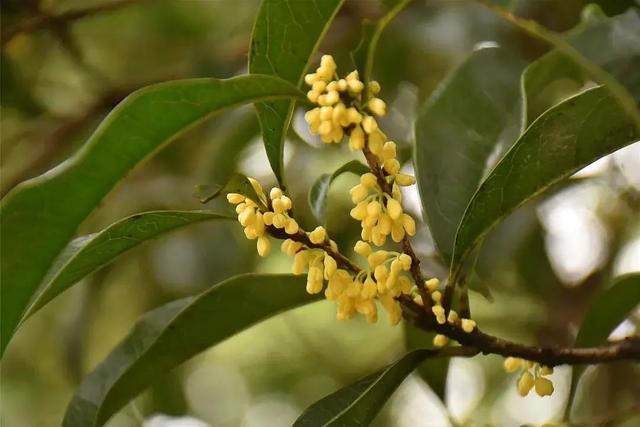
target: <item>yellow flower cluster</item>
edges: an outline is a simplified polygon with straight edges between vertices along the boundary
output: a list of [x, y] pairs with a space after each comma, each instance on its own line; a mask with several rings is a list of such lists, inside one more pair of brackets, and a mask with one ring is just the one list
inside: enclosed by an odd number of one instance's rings
[[[375, 176], [371, 173], [366, 173], [360, 177], [360, 182], [350, 190], [352, 201], [356, 206], [350, 211], [350, 215], [361, 222], [361, 238], [378, 246], [385, 245], [387, 236], [391, 235], [393, 241], [400, 242], [406, 234], [410, 236], [415, 235], [416, 229], [415, 222], [412, 217], [404, 212], [401, 204], [402, 200], [402, 195], [396, 182], [392, 187], [392, 195], [385, 193], [380, 186]], [[395, 145], [392, 141], [386, 144], [393, 144], [395, 153]]]
[[[411, 279], [402, 273], [410, 269], [411, 259], [408, 255], [385, 251], [374, 251], [366, 242], [360, 241], [356, 244], [354, 250], [360, 255], [367, 258], [369, 268], [354, 276], [346, 270], [338, 268], [336, 261], [324, 249], [304, 247], [301, 243], [288, 239], [282, 243], [282, 251], [294, 257], [292, 272], [300, 275], [307, 269], [307, 291], [312, 294], [322, 292], [325, 280], [327, 285], [324, 293], [327, 299], [335, 302], [338, 307], [337, 318], [341, 320], [352, 318], [355, 313], [363, 314], [370, 323], [376, 322], [378, 314], [375, 299], [379, 300], [383, 307], [387, 312], [390, 323], [395, 325], [401, 320], [402, 310], [395, 298], [402, 294], [411, 294]], [[321, 227], [317, 227], [309, 236], [310, 241], [315, 244], [326, 243], [326, 231]]]
[[340, 143], [345, 135], [349, 136], [350, 147], [354, 150], [362, 149], [365, 144], [365, 134], [375, 134], [377, 138], [383, 142], [383, 134], [378, 131], [375, 119], [372, 115], [383, 116], [386, 112], [386, 105], [383, 100], [375, 97], [380, 91], [380, 85], [374, 81], [370, 82], [365, 90], [365, 86], [359, 77], [358, 71], [353, 71], [344, 78], [339, 78], [336, 73], [337, 67], [332, 55], [324, 55], [321, 59], [320, 67], [316, 71], [305, 76], [305, 82], [312, 87], [307, 94], [308, 99], [319, 106], [306, 113], [305, 118], [313, 134], [319, 134], [324, 143]]
[[[477, 324], [474, 320], [465, 318], [460, 318], [457, 312], [453, 310], [449, 310], [448, 314], [445, 314], [445, 310], [442, 304], [442, 293], [439, 289], [440, 283], [436, 277], [425, 281], [424, 288], [429, 295], [432, 303], [431, 310], [439, 324], [443, 324], [448, 323], [452, 325], [458, 325], [465, 333], [471, 333], [476, 328]], [[437, 334], [432, 341], [435, 347], [443, 347], [448, 344], [449, 340], [445, 335]], [[413, 299], [419, 305], [423, 306], [424, 302], [421, 295], [416, 294]]]
[[[295, 219], [291, 218], [288, 213], [292, 206], [291, 198], [283, 194], [282, 190], [276, 187], [271, 190], [268, 200], [261, 185], [254, 178], [248, 178], [259, 200], [255, 201], [239, 193], [231, 193], [227, 194], [227, 199], [229, 203], [236, 205], [236, 211], [239, 223], [244, 227], [244, 232], [246, 237], [251, 240], [257, 239], [257, 251], [260, 256], [266, 256], [270, 253], [271, 244], [269, 239], [265, 234], [266, 226], [273, 226], [279, 229], [283, 229], [286, 233], [291, 235], [295, 234], [299, 231], [299, 227]], [[271, 209], [263, 212], [258, 203]]]
[[537, 363], [514, 357], [507, 357], [504, 362], [504, 367], [507, 372], [511, 373], [522, 370], [517, 383], [517, 389], [519, 394], [524, 397], [529, 394], [530, 390], [534, 387], [536, 393], [542, 397], [551, 395], [554, 390], [552, 381], [545, 377], [553, 373], [553, 368], [542, 366]]

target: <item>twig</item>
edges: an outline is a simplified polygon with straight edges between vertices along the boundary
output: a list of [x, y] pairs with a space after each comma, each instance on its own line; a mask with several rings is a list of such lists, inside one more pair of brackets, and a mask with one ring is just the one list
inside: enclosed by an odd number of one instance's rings
[[447, 323], [439, 325], [432, 313], [426, 313], [423, 308], [407, 297], [403, 297], [401, 301], [405, 310], [405, 316], [418, 328], [429, 332], [434, 331], [458, 342], [463, 346], [475, 348], [483, 354], [494, 354], [506, 357], [517, 357], [536, 362], [551, 367], [563, 364], [569, 365], [607, 363], [622, 360], [640, 360], [640, 339], [630, 338], [603, 346], [587, 348], [563, 348], [530, 346], [512, 342], [487, 334], [476, 328], [470, 333], [465, 332], [458, 326]]
[[81, 9], [70, 10], [56, 15], [44, 14], [39, 15], [19, 23], [3, 32], [1, 36], [1, 44], [3, 48], [12, 39], [17, 35], [21, 33], [30, 33], [44, 28], [57, 27], [62, 26], [73, 21], [105, 11], [111, 11], [140, 1], [142, 0], [115, 0], [109, 2]]

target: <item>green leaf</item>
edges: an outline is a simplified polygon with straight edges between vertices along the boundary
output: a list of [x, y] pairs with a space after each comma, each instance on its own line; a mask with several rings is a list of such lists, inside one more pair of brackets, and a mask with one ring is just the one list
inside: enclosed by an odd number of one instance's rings
[[305, 292], [305, 276], [248, 274], [231, 278], [216, 285], [197, 296], [175, 301], [160, 307], [147, 314], [140, 320], [129, 334], [93, 372], [86, 377], [67, 408], [63, 423], [64, 427], [93, 427], [102, 425], [129, 401], [134, 398], [167, 372], [204, 350], [263, 320], [282, 312], [320, 299], [320, 295], [310, 295]]
[[[444, 403], [444, 397], [449, 364], [449, 358], [439, 358], [430, 360], [426, 363], [418, 364], [417, 371], [420, 376], [429, 386], [440, 399]], [[403, 327], [405, 346], [407, 350], [413, 350], [423, 348], [429, 348], [434, 347], [432, 343], [435, 333], [429, 333], [415, 327], [408, 322], [404, 322]]]
[[210, 79], [198, 79], [168, 82], [150, 86], [135, 92], [125, 99], [109, 114], [84, 146], [70, 159], [46, 174], [21, 184], [3, 199], [1, 209], [2, 246], [1, 281], [1, 349], [2, 354], [27, 304], [55, 259], [72, 237], [78, 226], [99, 203], [108, 192], [136, 166], [178, 135], [222, 110], [259, 100], [281, 98], [302, 97], [302, 93], [290, 84], [275, 77], [253, 75], [224, 80]]
[[348, 172], [357, 175], [362, 175], [369, 172], [369, 168], [361, 162], [356, 160], [354, 160], [346, 163], [336, 170], [331, 174], [322, 174], [314, 183], [309, 192], [308, 200], [311, 210], [318, 221], [324, 222], [328, 193], [331, 183], [338, 177], [344, 173]]
[[[640, 130], [640, 111], [637, 107], [637, 103], [629, 92], [619, 81], [597, 64], [593, 62], [559, 35], [543, 26], [534, 20], [530, 20], [519, 17], [508, 11], [490, 3], [486, 0], [474, 0], [478, 3], [486, 7], [495, 14], [529, 35], [545, 42], [552, 46], [561, 53], [578, 67], [585, 71], [594, 82], [606, 86], [613, 99], [634, 123], [637, 129]], [[616, 42], [621, 42], [614, 33], [613, 37]]]
[[[597, 6], [591, 5], [585, 9], [585, 21], [568, 35], [566, 41], [584, 56], [617, 79], [630, 93], [636, 100], [640, 100], [640, 73], [634, 72], [640, 65], [640, 16], [636, 10], [630, 10], [625, 14], [609, 18], [604, 17]], [[522, 88], [524, 104], [522, 124], [524, 130], [557, 97], [564, 95], [563, 90], [576, 90], [590, 80], [588, 72], [560, 50], [554, 49], [528, 66], [522, 76]]]
[[606, 291], [596, 298], [595, 298], [586, 315], [576, 339], [575, 347], [589, 347], [599, 345], [603, 343], [614, 329], [627, 318], [632, 310], [640, 304], [640, 272], [626, 274], [616, 278], [611, 286]]
[[378, 372], [373, 374], [318, 401], [307, 408], [294, 424], [294, 427], [302, 427], [339, 426], [344, 427], [369, 425], [393, 393], [409, 374], [421, 363], [428, 358], [448, 357], [465, 355], [470, 356], [476, 353], [470, 350], [458, 347], [441, 350], [416, 350], [408, 353], [399, 360]]
[[110, 263], [119, 255], [149, 240], [181, 227], [205, 221], [225, 219], [229, 220], [234, 218], [206, 211], [152, 211], [133, 215], [116, 222], [100, 232], [77, 238], [71, 241], [47, 276], [42, 289], [36, 296], [23, 316], [21, 323], [70, 287], [86, 276]]
[[[630, 273], [615, 278], [612, 285], [594, 300], [583, 321], [575, 342], [575, 347], [586, 347], [597, 346], [605, 342], [612, 331], [629, 316], [630, 312], [640, 304], [640, 273]], [[566, 416], [570, 415], [578, 386], [578, 380], [584, 371], [585, 366], [574, 366], [572, 372], [572, 380], [566, 412]]]
[[368, 19], [363, 20], [362, 27], [362, 34], [361, 39], [358, 45], [351, 55], [356, 68], [359, 72], [362, 81], [367, 84], [371, 79], [374, 57], [378, 42], [384, 30], [388, 25], [412, 0], [389, 0], [384, 2], [387, 9], [386, 14], [376, 21], [372, 21]]
[[471, 249], [490, 229], [516, 208], [556, 183], [596, 160], [637, 140], [639, 133], [632, 120], [606, 87], [600, 86], [570, 98], [550, 109], [537, 119], [518, 140], [482, 183], [469, 203], [458, 231], [455, 246], [455, 254], [452, 267], [455, 274]]
[[491, 159], [497, 159], [499, 154], [505, 152], [517, 137], [520, 101], [518, 83], [525, 63], [499, 48], [487, 48], [476, 51], [442, 83], [420, 109], [415, 126], [415, 171], [425, 216], [438, 249], [447, 262], [451, 261], [454, 245], [455, 234], [468, 203], [486, 172]]
[[216, 198], [221, 195], [229, 193], [237, 193], [242, 194], [259, 204], [262, 204], [266, 211], [266, 206], [262, 203], [263, 201], [257, 194], [248, 178], [242, 174], [237, 173], [232, 175], [224, 185], [197, 185], [194, 195], [202, 203], [206, 203]]
[[[298, 86], [303, 82], [304, 75], [324, 35], [344, 0], [308, 0], [304, 1], [286, 0], [263, 0], [259, 9], [252, 36], [249, 58], [249, 69], [251, 73], [268, 74], [280, 77]], [[257, 103], [256, 108], [261, 126], [266, 153], [272, 168], [281, 187], [285, 188], [284, 181], [283, 158], [284, 142], [293, 112], [295, 101]]]

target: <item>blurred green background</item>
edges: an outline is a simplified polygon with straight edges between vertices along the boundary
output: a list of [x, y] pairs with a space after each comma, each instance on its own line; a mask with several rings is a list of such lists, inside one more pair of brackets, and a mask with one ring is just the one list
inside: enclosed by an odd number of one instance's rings
[[[105, 2], [73, 0], [3, 0], [1, 4], [3, 34], [1, 80], [1, 195], [20, 182], [54, 167], [79, 148], [106, 113], [131, 91], [154, 82], [188, 77], [229, 77], [246, 72], [247, 52], [258, 0], [177, 0], [131, 1], [125, 6], [13, 36], [9, 30], [44, 14], [56, 14]], [[473, 287], [490, 286], [492, 302], [474, 291], [470, 299], [475, 319], [488, 332], [522, 342], [569, 345], [590, 301], [612, 275], [640, 270], [640, 144], [635, 144], [585, 169], [544, 197], [525, 205], [489, 236], [480, 252]], [[66, 405], [82, 377], [95, 366], [128, 331], [139, 315], [169, 300], [193, 294], [229, 276], [247, 271], [288, 272], [289, 260], [277, 251], [260, 260], [237, 224], [206, 223], [175, 232], [126, 254], [64, 295], [24, 325], [12, 343], [2, 364], [2, 426], [58, 426]], [[310, 403], [396, 359], [406, 347], [404, 327], [388, 327], [384, 318], [372, 327], [359, 318], [345, 323], [335, 320], [335, 306], [323, 302], [290, 312], [249, 329], [158, 379], [157, 384], [110, 421], [109, 426], [288, 426]], [[390, 111], [381, 125], [403, 149], [409, 170], [414, 112], [447, 73], [476, 48], [498, 44], [531, 61], [546, 51], [546, 47], [514, 30], [483, 9], [462, 0], [416, 0], [398, 16], [383, 35], [374, 65], [374, 77], [380, 81]], [[195, 184], [221, 183], [236, 169], [259, 179], [267, 188], [275, 183], [263, 149], [253, 108], [243, 108], [220, 116], [180, 138], [122, 182], [84, 224], [80, 234], [92, 233], [131, 213], [155, 209], [198, 209], [203, 207], [192, 195]], [[559, 415], [565, 404], [569, 369], [556, 369], [553, 398], [517, 397], [512, 377], [502, 372], [500, 357], [479, 357], [451, 362], [444, 401], [440, 401], [418, 375], [409, 377], [375, 422], [379, 426], [497, 425], [541, 424]], [[332, 171], [353, 155], [343, 148], [323, 146], [307, 133], [299, 111], [285, 151], [287, 176], [300, 224], [307, 228], [317, 225], [306, 204], [306, 192], [318, 175]], [[640, 371], [637, 364], [619, 363], [587, 371], [576, 408], [579, 419], [608, 418], [616, 409], [627, 408], [640, 396]], [[319, 50], [336, 56], [340, 73], [349, 71], [348, 52], [358, 44], [361, 19], [380, 14], [378, 0], [348, 0]], [[565, 31], [576, 25], [587, 2], [580, 0], [522, 0], [500, 2], [554, 30]], [[352, 246], [359, 234], [357, 222], [346, 220], [351, 204], [347, 192], [356, 179], [345, 175], [337, 180], [330, 193], [327, 228], [343, 249]], [[417, 237], [417, 247], [428, 275], [445, 276], [424, 224]], [[602, 0], [598, 3], [610, 16], [624, 11], [635, 2]], [[620, 335], [637, 334], [640, 315], [638, 311], [615, 332]], [[421, 218], [416, 190], [406, 192], [410, 212]], [[639, 425], [640, 417], [628, 413], [611, 425]], [[559, 87], [548, 99], [550, 104], [570, 89]], [[229, 208], [217, 200], [206, 208], [227, 212]]]

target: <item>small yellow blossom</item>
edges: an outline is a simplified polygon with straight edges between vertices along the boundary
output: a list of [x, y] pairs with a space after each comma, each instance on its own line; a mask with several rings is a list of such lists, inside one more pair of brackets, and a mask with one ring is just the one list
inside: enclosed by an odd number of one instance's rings
[[433, 345], [437, 347], [443, 347], [447, 345], [449, 341], [448, 337], [444, 335], [438, 334], [434, 336], [433, 341]]
[[539, 377], [535, 379], [535, 390], [538, 395], [542, 397], [546, 396], [550, 396], [554, 390], [553, 383], [548, 379], [543, 377]]
[[533, 377], [529, 371], [524, 371], [521, 375], [517, 383], [517, 389], [519, 394], [523, 397], [527, 395], [533, 387], [535, 382]]
[[471, 319], [461, 319], [461, 326], [464, 332], [469, 333], [473, 332], [477, 325], [475, 321]]

